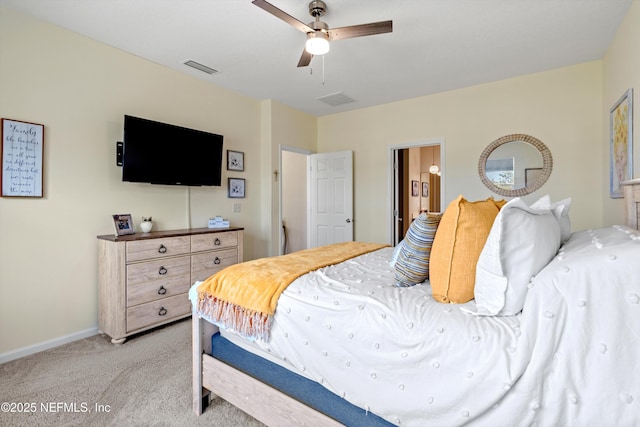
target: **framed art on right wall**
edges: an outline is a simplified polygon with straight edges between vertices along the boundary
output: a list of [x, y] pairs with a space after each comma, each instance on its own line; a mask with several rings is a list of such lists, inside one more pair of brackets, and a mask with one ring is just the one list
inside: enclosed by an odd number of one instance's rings
[[633, 91], [631, 87], [617, 101], [610, 111], [610, 198], [623, 198], [623, 191], [621, 185], [622, 182], [633, 178]]

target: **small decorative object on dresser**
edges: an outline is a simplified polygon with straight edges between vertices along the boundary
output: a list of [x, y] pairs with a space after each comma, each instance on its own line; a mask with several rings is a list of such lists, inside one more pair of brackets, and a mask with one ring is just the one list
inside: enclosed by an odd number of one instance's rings
[[211, 218], [208, 221], [208, 228], [229, 228], [230, 226], [230, 221], [220, 216], [215, 216], [217, 217]]
[[118, 236], [133, 234], [135, 233], [135, 231], [132, 219], [131, 214], [113, 214], [113, 218], [115, 230], [115, 235]]
[[114, 344], [123, 343], [128, 336], [192, 315], [187, 293], [193, 282], [204, 280], [224, 267], [243, 261], [243, 228], [232, 227], [222, 230], [203, 228], [195, 229], [160, 231], [124, 236], [98, 235], [99, 331], [111, 337]]
[[153, 226], [152, 217], [142, 217], [142, 221], [140, 225], [142, 232], [147, 233], [151, 231]]

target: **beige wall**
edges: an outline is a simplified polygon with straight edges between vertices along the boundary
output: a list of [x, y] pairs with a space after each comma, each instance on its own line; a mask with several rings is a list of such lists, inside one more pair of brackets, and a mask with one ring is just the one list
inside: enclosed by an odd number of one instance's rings
[[354, 150], [356, 240], [389, 242], [390, 198], [388, 191], [388, 146], [444, 138], [443, 160], [443, 186], [445, 205], [460, 194], [472, 200], [493, 195], [482, 183], [477, 173], [478, 159], [485, 147], [499, 137], [513, 133], [525, 133], [537, 137], [548, 146], [553, 156], [554, 168], [549, 181], [539, 190], [527, 197], [528, 202], [549, 193], [554, 201], [571, 196], [573, 200], [571, 215], [575, 230], [598, 226], [602, 223], [603, 171], [601, 143], [602, 127], [602, 62], [594, 61], [589, 63], [374, 107], [318, 118], [318, 152], [335, 151], [349, 147]]
[[282, 217], [283, 223], [286, 228], [286, 249], [282, 253], [289, 253], [307, 248], [308, 229], [307, 218], [307, 209], [308, 193], [307, 188], [308, 184], [307, 179], [307, 154], [291, 151], [282, 151], [282, 168], [280, 177], [282, 189]]
[[[45, 124], [44, 159], [44, 199], [0, 198], [0, 362], [6, 354], [51, 340], [58, 342], [96, 333], [97, 324], [97, 235], [113, 233], [112, 213], [131, 213], [137, 226], [142, 215], [153, 216], [156, 229], [206, 227], [207, 219], [215, 215], [222, 215], [236, 225], [245, 227], [245, 260], [270, 254], [271, 218], [262, 207], [270, 205], [273, 162], [272, 146], [281, 143], [315, 149], [316, 118], [273, 103], [254, 100], [128, 54], [0, 6], [0, 117]], [[121, 169], [115, 165], [115, 144], [123, 138], [123, 114], [129, 114], [217, 133], [224, 135], [224, 147], [245, 152], [245, 171], [231, 174], [223, 171], [223, 186], [194, 188], [127, 183], [121, 182]], [[227, 176], [246, 178], [246, 199], [227, 199]], [[241, 213], [233, 213], [233, 201], [241, 203]]]
[[603, 224], [608, 225], [624, 223], [624, 199], [609, 199], [609, 112], [611, 108], [629, 87], [634, 89], [634, 109], [633, 126], [634, 178], [640, 177], [640, 106], [637, 101], [640, 95], [640, 42], [640, 0], [634, 0], [603, 60], [603, 83], [602, 112], [603, 116], [602, 151], [601, 166], [602, 170], [601, 179], [604, 184], [603, 205]]
[[264, 101], [264, 109], [270, 112], [264, 116], [269, 118], [269, 126], [263, 130], [263, 160], [265, 167], [263, 175], [263, 207], [270, 206], [269, 210], [264, 209], [261, 213], [264, 226], [269, 230], [269, 243], [267, 255], [274, 256], [280, 254], [280, 229], [279, 224], [280, 212], [279, 187], [280, 181], [275, 179], [274, 171], [278, 169], [280, 161], [280, 145], [300, 148], [310, 152], [316, 152], [317, 121], [315, 117], [292, 109], [282, 104], [272, 101]]

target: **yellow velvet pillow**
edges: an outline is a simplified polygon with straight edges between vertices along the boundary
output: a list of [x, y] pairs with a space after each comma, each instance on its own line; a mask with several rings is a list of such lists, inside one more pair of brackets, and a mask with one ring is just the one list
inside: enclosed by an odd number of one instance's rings
[[500, 209], [508, 202], [504, 199], [500, 200], [495, 200], [492, 198], [488, 199], [489, 200], [494, 200], [494, 202], [500, 211]]
[[476, 269], [476, 265], [494, 221], [499, 211], [499, 207], [493, 198], [474, 202], [469, 202], [461, 195], [449, 204], [442, 217], [435, 236], [431, 252], [430, 267], [430, 281], [434, 299], [440, 302], [453, 303], [464, 303], [473, 300]]

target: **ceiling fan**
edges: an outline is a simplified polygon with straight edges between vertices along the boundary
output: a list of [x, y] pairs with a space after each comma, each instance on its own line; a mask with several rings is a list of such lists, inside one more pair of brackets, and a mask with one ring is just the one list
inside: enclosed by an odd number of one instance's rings
[[309, 3], [309, 13], [315, 20], [309, 24], [305, 24], [275, 6], [264, 0], [253, 0], [252, 3], [303, 32], [307, 34], [307, 40], [304, 49], [297, 66], [302, 67], [308, 66], [314, 54], [315, 55], [323, 55], [329, 51], [329, 41], [365, 36], [384, 33], [392, 32], [392, 22], [391, 20], [351, 26], [329, 29], [328, 25], [319, 19], [327, 12], [327, 7], [325, 2], [320, 0], [314, 0]]

